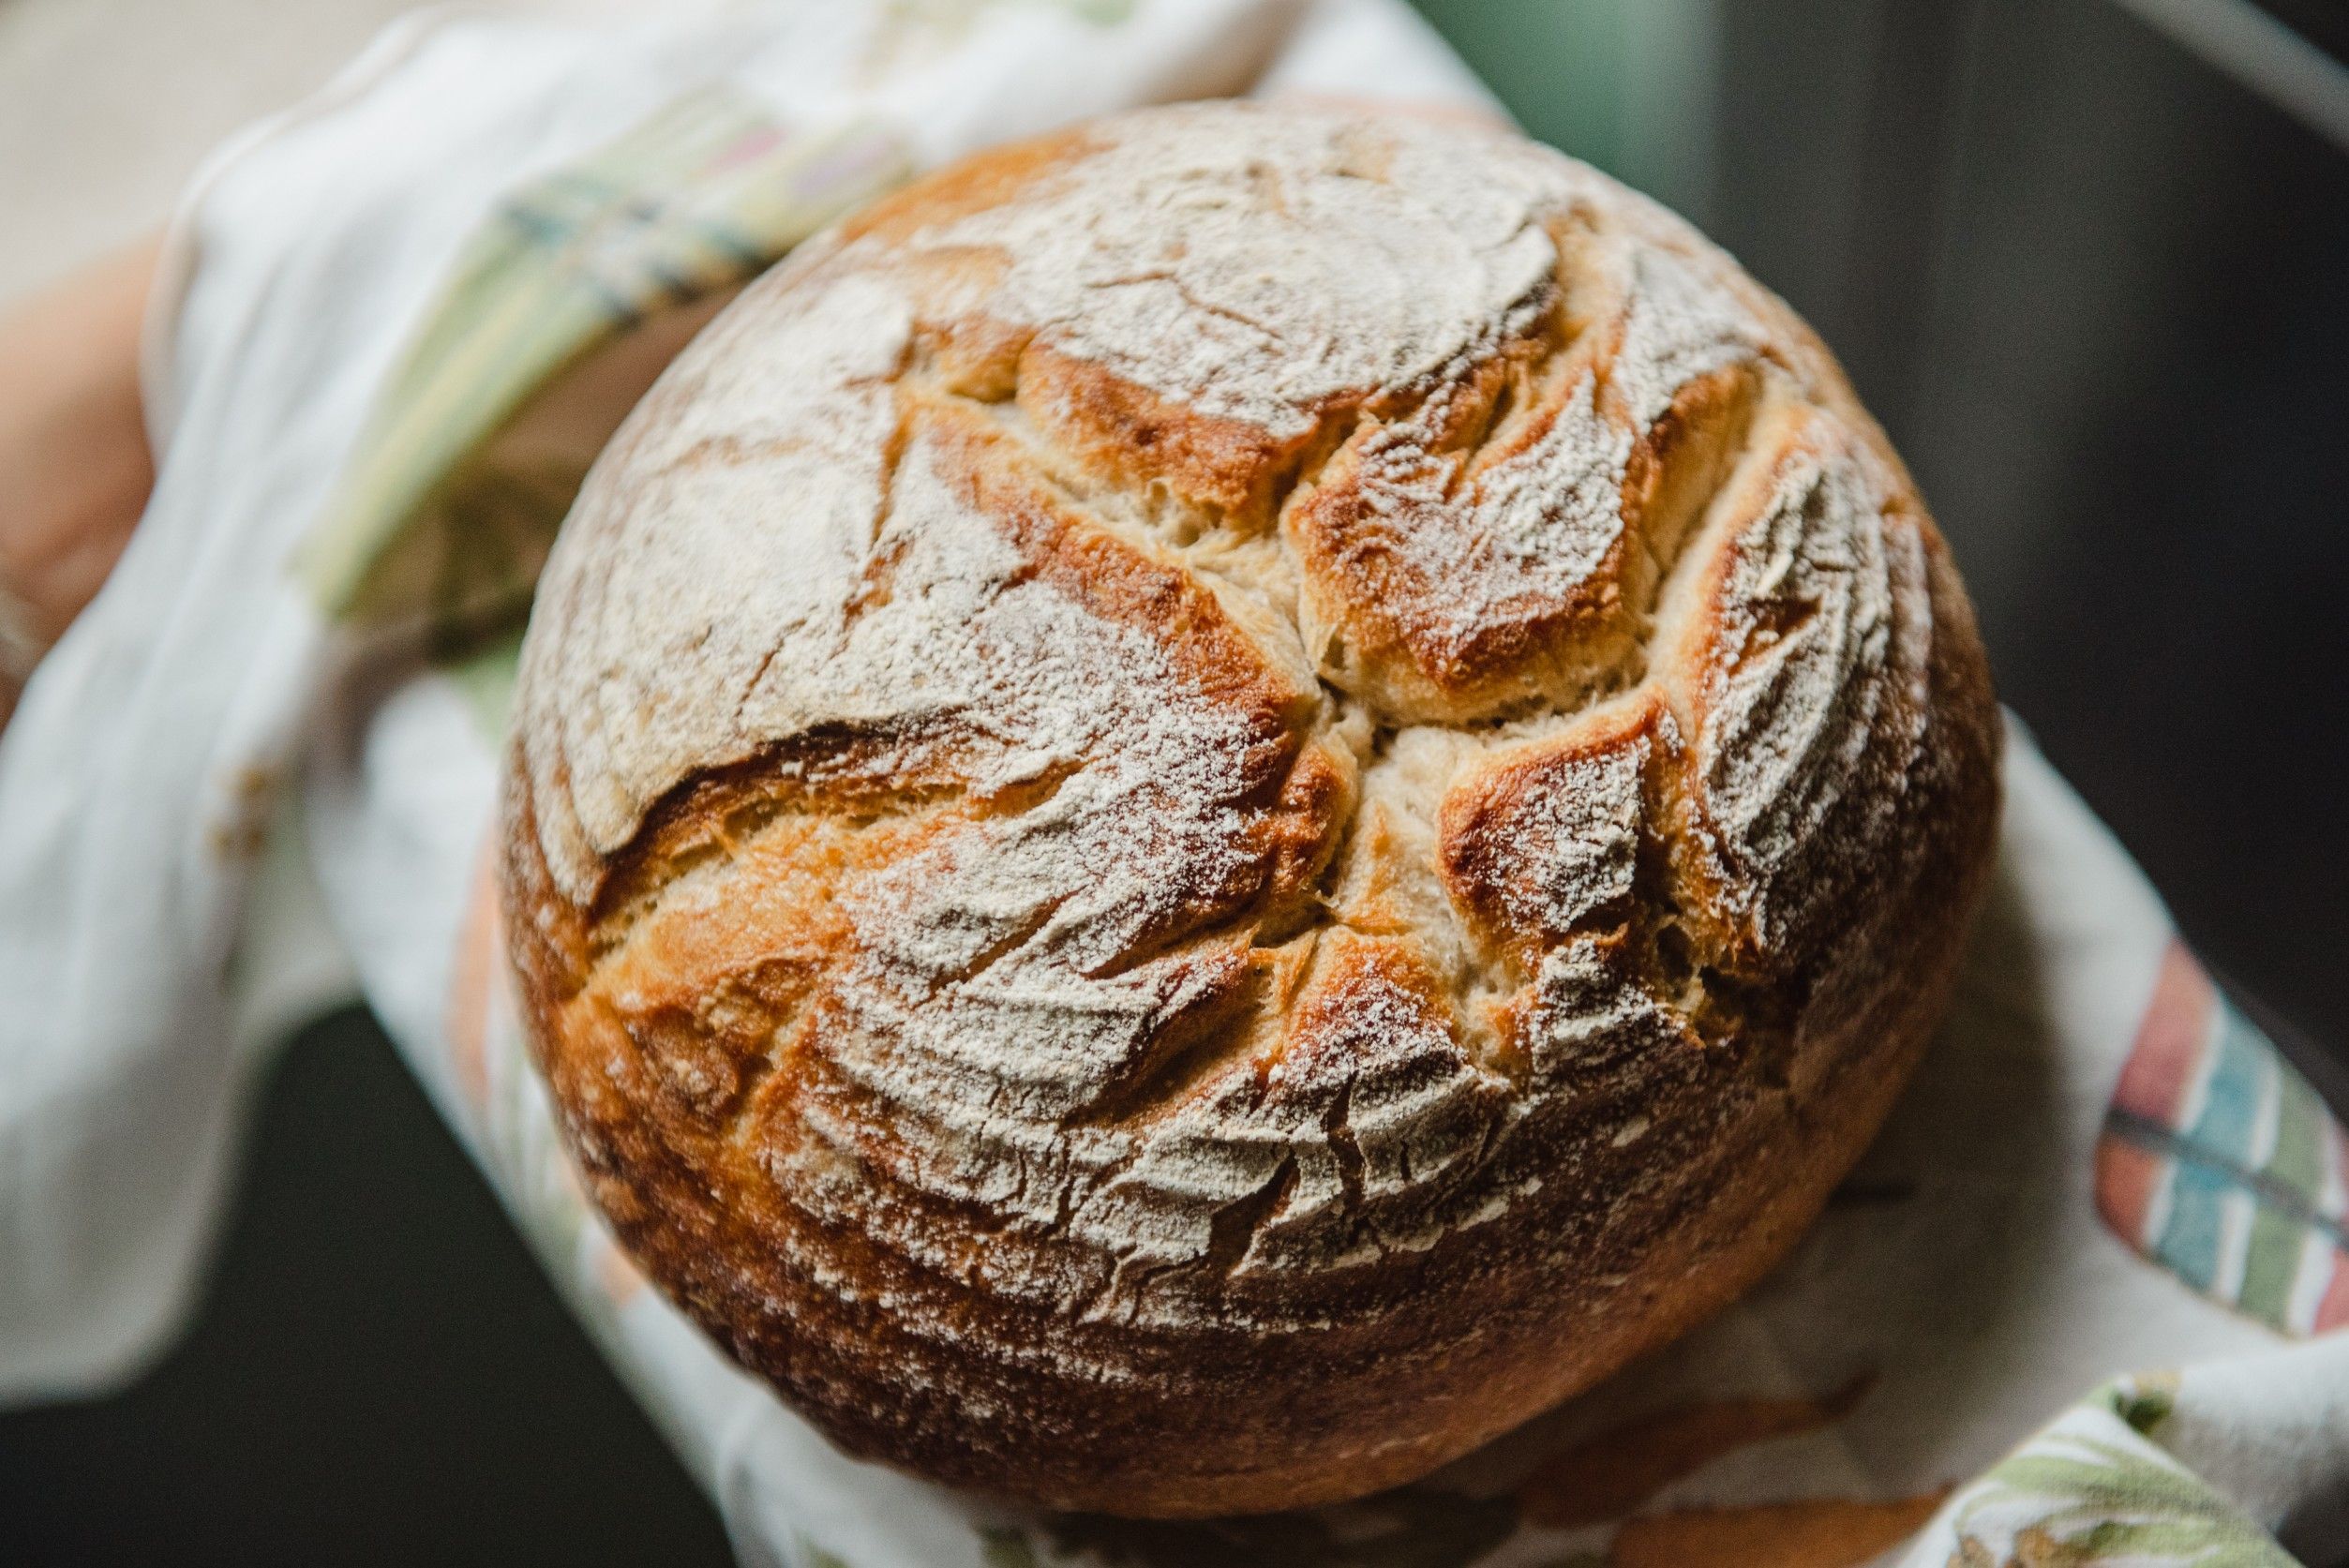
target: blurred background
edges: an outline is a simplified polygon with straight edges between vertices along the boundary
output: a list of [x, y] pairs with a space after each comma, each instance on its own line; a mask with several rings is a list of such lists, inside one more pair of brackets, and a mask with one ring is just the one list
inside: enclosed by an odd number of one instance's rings
[[[2148, 872], [2206, 958], [2341, 1109], [2349, 1105], [2349, 1011], [2331, 986], [2349, 946], [2349, 7], [2320, 0], [1423, 0], [1421, 7], [1534, 134], [1606, 168], [1690, 215], [1820, 329], [1917, 472], [1973, 588], [2004, 697]], [[100, 1403], [0, 1416], [0, 1563], [728, 1562], [715, 1518], [554, 1298], [499, 1210], [367, 1018], [352, 1012], [305, 1032], [264, 1093], [242, 1199], [195, 1333], [143, 1381]], [[152, 228], [206, 150], [237, 126], [316, 86], [402, 6], [397, 0], [0, 0], [0, 299]]]

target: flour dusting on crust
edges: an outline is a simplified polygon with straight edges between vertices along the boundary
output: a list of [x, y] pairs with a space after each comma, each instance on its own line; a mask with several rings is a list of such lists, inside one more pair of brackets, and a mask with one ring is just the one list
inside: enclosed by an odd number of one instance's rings
[[[1304, 1329], [1326, 1320], [1311, 1283], [1438, 1247], [1633, 1159], [1693, 1074], [1734, 1071], [1725, 1031], [1763, 1027], [1747, 1000], [1833, 948], [1820, 912], [1905, 854], [1934, 652], [1928, 566], [1901, 478], [1816, 382], [1817, 350], [1695, 234], [1579, 164], [1487, 132], [1346, 115], [1199, 105], [1111, 121], [976, 207], [948, 190], [935, 217], [826, 237], [749, 291], [672, 369], [596, 468], [547, 574], [517, 694], [517, 780], [546, 876], [587, 937], [561, 1025], [683, 1067], [695, 1127], [792, 1219], [764, 1242], [809, 1279], [844, 1279], [824, 1236], [862, 1234], [913, 1272], [1083, 1323]], [[1128, 479], [1176, 449], [1244, 470], [1262, 517]], [[960, 1319], [911, 1289], [889, 1300], [898, 1328], [950, 1343]], [[1121, 1374], [1073, 1339], [1021, 1350], [1099, 1379]]]
[[1551, 289], [1557, 253], [1541, 219], [1569, 190], [1566, 166], [1519, 145], [1479, 137], [1477, 175], [1466, 179], [1446, 136], [1402, 136], [1336, 118], [1193, 114], [1132, 127], [1027, 199], [962, 220], [925, 243], [999, 250], [1010, 262], [990, 308], [1034, 327], [1058, 348], [1206, 415], [1248, 422], [1281, 438], [1303, 432], [1333, 400], [1419, 381], [1529, 325]]

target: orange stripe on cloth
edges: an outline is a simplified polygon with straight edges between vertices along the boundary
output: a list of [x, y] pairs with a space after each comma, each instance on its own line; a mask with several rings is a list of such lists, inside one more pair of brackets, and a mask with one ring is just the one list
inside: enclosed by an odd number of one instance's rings
[[1761, 1441], [1819, 1429], [1846, 1416], [1863, 1397], [1873, 1378], [1863, 1376], [1819, 1398], [1730, 1400], [1683, 1407], [1610, 1428], [1551, 1457], [1519, 1486], [1517, 1495], [1524, 1519], [1552, 1529], [1598, 1523], [1626, 1516], [1666, 1486], [1725, 1455]]
[[2335, 1251], [2331, 1276], [2315, 1307], [2312, 1321], [2306, 1331], [2312, 1335], [2326, 1333], [2349, 1322], [2349, 1259]]
[[2107, 1226], [2125, 1242], [2139, 1248], [2150, 1246], [2153, 1239], [2146, 1233], [2147, 1212], [2166, 1163], [2152, 1152], [2107, 1132], [2098, 1140], [2095, 1157], [2095, 1198], [2098, 1210]]
[[486, 1045], [494, 989], [505, 962], [493, 829], [485, 837], [453, 961], [443, 1024], [452, 1077], [475, 1117], [484, 1113], [488, 1095]]
[[2192, 1077], [2209, 1041], [2217, 999], [2215, 990], [2203, 968], [2182, 943], [2173, 938], [2163, 956], [2159, 976], [2113, 1098], [2115, 1107], [2175, 1129]]
[[1616, 1536], [1606, 1560], [1608, 1568], [1857, 1568], [1908, 1538], [1928, 1522], [1948, 1493], [1946, 1489], [1882, 1503], [1844, 1500], [1817, 1500], [1740, 1508], [1697, 1509], [1630, 1519]]

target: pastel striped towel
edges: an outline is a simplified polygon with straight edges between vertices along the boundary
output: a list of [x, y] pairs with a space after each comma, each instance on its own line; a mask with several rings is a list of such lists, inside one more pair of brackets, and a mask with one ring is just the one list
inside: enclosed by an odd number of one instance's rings
[[2314, 1091], [2252, 1022], [2225, 998], [2184, 945], [2171, 944], [2108, 1110], [2096, 1152], [2098, 1206], [2104, 1220], [2122, 1239], [2197, 1291], [2287, 1334], [2321, 1334], [2349, 1321], [2349, 1249], [2344, 1249], [2343, 1215], [2349, 1208], [2349, 1140]]

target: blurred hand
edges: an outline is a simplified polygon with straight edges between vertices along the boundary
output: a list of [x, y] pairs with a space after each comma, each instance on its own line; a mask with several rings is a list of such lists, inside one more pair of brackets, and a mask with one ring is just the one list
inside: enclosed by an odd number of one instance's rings
[[154, 482], [139, 387], [139, 336], [159, 244], [151, 238], [0, 311], [0, 724], [4, 725], [31, 666], [93, 598], [125, 547]]

